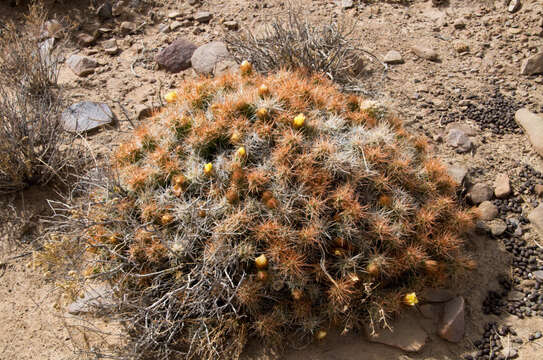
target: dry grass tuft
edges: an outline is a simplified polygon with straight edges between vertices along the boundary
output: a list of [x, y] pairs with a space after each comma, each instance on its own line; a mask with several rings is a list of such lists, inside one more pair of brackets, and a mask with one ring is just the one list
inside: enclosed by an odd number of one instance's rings
[[[468, 263], [463, 254], [463, 234], [472, 228], [473, 214], [461, 210], [454, 199], [455, 191], [443, 167], [431, 158], [420, 137], [409, 134], [398, 121], [376, 106], [368, 107], [363, 98], [343, 95], [325, 76], [280, 71], [268, 76], [253, 74], [187, 81], [177, 91], [177, 100], [143, 124], [130, 141], [120, 147], [111, 164], [117, 175], [90, 179], [79, 188], [84, 199], [53, 204], [57, 215], [36, 262], [62, 274], [70, 269], [82, 286], [88, 280], [109, 282], [115, 291], [114, 319], [125, 324], [130, 344], [121, 349], [126, 357], [136, 359], [195, 359], [238, 358], [248, 338], [257, 337], [272, 345], [288, 344], [290, 339], [309, 341], [325, 336], [328, 328], [336, 325], [348, 330], [387, 320], [387, 316], [401, 310], [401, 297], [425, 286], [448, 282]], [[267, 116], [260, 116], [253, 110], [267, 108]]]

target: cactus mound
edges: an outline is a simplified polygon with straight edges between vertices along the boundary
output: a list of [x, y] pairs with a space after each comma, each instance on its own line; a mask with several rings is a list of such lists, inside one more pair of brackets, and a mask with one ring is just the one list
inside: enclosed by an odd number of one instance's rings
[[346, 331], [386, 321], [386, 316], [416, 302], [415, 293], [425, 286], [445, 283], [471, 262], [462, 254], [463, 236], [473, 226], [474, 214], [459, 207], [455, 200], [456, 186], [442, 164], [429, 156], [426, 138], [408, 133], [397, 118], [389, 115], [376, 104], [340, 92], [326, 77], [283, 71], [266, 77], [254, 74], [246, 65], [241, 74], [185, 82], [178, 90], [167, 95], [168, 104], [134, 132], [133, 138], [119, 147], [113, 162], [118, 174], [118, 184], [92, 193], [96, 203], [85, 216], [93, 222], [83, 233], [93, 258], [100, 260], [91, 272], [106, 274], [116, 284], [123, 313], [130, 314], [129, 329], [136, 353], [153, 353], [154, 358], [165, 358], [173, 354], [199, 358], [237, 358], [249, 337], [256, 337], [275, 346], [292, 339], [302, 342], [324, 337], [331, 326]]

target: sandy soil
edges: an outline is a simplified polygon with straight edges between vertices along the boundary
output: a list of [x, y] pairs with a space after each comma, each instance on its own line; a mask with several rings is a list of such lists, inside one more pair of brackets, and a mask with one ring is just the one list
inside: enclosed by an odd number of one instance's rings
[[[518, 74], [521, 61], [535, 50], [543, 47], [543, 40], [533, 33], [543, 12], [543, 3], [537, 0], [524, 0], [522, 9], [516, 14], [509, 14], [503, 2], [451, 0], [449, 6], [434, 8], [429, 1], [416, 1], [410, 6], [385, 3], [367, 5], [355, 2], [355, 7], [345, 11], [347, 17], [357, 19], [356, 36], [362, 46], [382, 58], [391, 48], [403, 54], [405, 64], [391, 66], [385, 78], [378, 64], [368, 63], [369, 73], [365, 83], [367, 95], [385, 103], [404, 118], [410, 128], [428, 134], [436, 152], [445, 162], [463, 164], [469, 168], [483, 170], [473, 173], [473, 180], [492, 182], [498, 172], [509, 172], [514, 188], [519, 184], [515, 177], [522, 162], [543, 171], [543, 160], [536, 156], [523, 134], [496, 135], [479, 129], [477, 123], [468, 119], [466, 123], [474, 128], [476, 151], [460, 155], [439, 139], [446, 129], [440, 121], [447, 112], [459, 108], [454, 96], [459, 94], [465, 98], [483, 99], [496, 87], [519, 104], [524, 103], [533, 111], [543, 112], [543, 76], [523, 77]], [[195, 76], [191, 69], [173, 76], [155, 68], [152, 58], [157, 49], [182, 36], [199, 45], [220, 38], [224, 29], [219, 20], [236, 20], [242, 27], [259, 28], [282, 10], [279, 1], [266, 1], [266, 8], [259, 2], [238, 2], [231, 0], [210, 0], [195, 8], [181, 1], [163, 0], [163, 6], [152, 9], [162, 20], [152, 23], [146, 14], [125, 14], [113, 23], [100, 24], [87, 7], [88, 1], [72, 1], [67, 8], [53, 7], [50, 15], [69, 14], [72, 20], [81, 22], [81, 30], [90, 32], [101, 26], [111, 27], [122, 51], [118, 56], [104, 55], [99, 43], [86, 49], [74, 45], [69, 51], [90, 54], [102, 64], [98, 72], [86, 78], [77, 78], [67, 67], [62, 67], [59, 82], [68, 89], [73, 101], [85, 100], [104, 101], [110, 104], [121, 120], [119, 126], [105, 129], [90, 137], [91, 148], [98, 158], [104, 158], [128, 133], [131, 124], [123, 119], [122, 108], [113, 102], [118, 100], [132, 118], [137, 104], [157, 104], [162, 93], [189, 77]], [[511, 273], [510, 259], [501, 242], [485, 238], [473, 238], [468, 242], [479, 265], [470, 276], [457, 284], [454, 291], [467, 300], [466, 335], [459, 344], [448, 343], [434, 336], [420, 354], [408, 354], [387, 346], [368, 343], [362, 335], [332, 336], [305, 349], [274, 355], [257, 344], [250, 344], [247, 359], [290, 359], [303, 358], [323, 360], [354, 359], [454, 359], [474, 349], [473, 342], [482, 335], [484, 323], [493, 320], [512, 325], [524, 340], [536, 330], [543, 330], [543, 319], [538, 317], [521, 320], [512, 316], [486, 316], [481, 313], [481, 304], [488, 290], [498, 288], [497, 275]], [[42, 274], [25, 266], [30, 257], [21, 257], [0, 268], [0, 359], [75, 359], [72, 350], [72, 337], [64, 327], [64, 313], [55, 309], [56, 293], [54, 285], [43, 280]], [[166, 34], [157, 31], [162, 22], [172, 22], [165, 15], [174, 10], [190, 13], [200, 10], [212, 11], [214, 17], [210, 24], [195, 25]], [[308, 19], [322, 22], [327, 16], [342, 11], [331, 1], [304, 1]], [[45, 200], [51, 193], [39, 192], [28, 195], [24, 207], [20, 198], [9, 199], [18, 209], [43, 214], [47, 212]], [[431, 62], [417, 58], [409, 49], [415, 41], [430, 45], [439, 51], [441, 62]], [[0, 262], [30, 250], [29, 239], [23, 236], [21, 245], [1, 242]], [[123, 37], [115, 31], [124, 19], [146, 24], [140, 34]], [[543, 344], [526, 342], [520, 348], [520, 359], [531, 360], [541, 357]], [[0, 22], [4, 17], [21, 18], [21, 10], [8, 9], [3, 1], [0, 5]], [[452, 44], [460, 40], [469, 45], [470, 52], [458, 55]], [[464, 18], [465, 29], [455, 29], [453, 22]], [[525, 238], [532, 241], [536, 236], [528, 231]], [[421, 324], [431, 332], [435, 324]]]

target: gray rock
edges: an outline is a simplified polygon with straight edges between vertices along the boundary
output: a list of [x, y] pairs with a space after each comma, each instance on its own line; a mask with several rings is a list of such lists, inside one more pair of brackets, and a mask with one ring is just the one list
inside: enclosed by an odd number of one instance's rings
[[176, 73], [191, 67], [191, 58], [198, 47], [191, 42], [184, 39], [176, 39], [173, 43], [156, 55], [155, 59], [159, 65], [169, 72]]
[[110, 287], [104, 285], [100, 285], [95, 287], [89, 288], [85, 291], [83, 297], [78, 299], [69, 305], [68, 304], [67, 310], [69, 314], [76, 315], [90, 312], [94, 309], [98, 308], [111, 307], [113, 306], [113, 293]]
[[212, 18], [213, 16], [210, 12], [204, 11], [202, 12], [197, 12], [194, 16], [194, 20], [200, 23], [205, 23], [209, 22]]
[[235, 21], [226, 21], [223, 23], [225, 27], [229, 30], [233, 30], [234, 31], [238, 30], [239, 26], [237, 22]]
[[420, 297], [422, 301], [433, 303], [439, 303], [446, 302], [452, 299], [454, 296], [452, 292], [446, 289], [434, 288], [426, 288], [420, 293]]
[[102, 42], [102, 46], [107, 54], [113, 55], [117, 54], [119, 50], [116, 40], [113, 38], [112, 38]]
[[171, 12], [167, 15], [169, 19], [174, 19], [183, 15], [180, 11], [173, 11]]
[[494, 219], [498, 214], [498, 209], [496, 205], [489, 201], [484, 201], [478, 206], [478, 210], [480, 215], [480, 219], [486, 221], [488, 221]]
[[534, 271], [532, 274], [537, 282], [543, 282], [543, 270], [536, 270], [538, 271]]
[[447, 167], [447, 172], [450, 177], [459, 185], [462, 185], [466, 179], [466, 177], [468, 173], [468, 169], [462, 166], [456, 165], [451, 165]]
[[352, 0], [336, 0], [336, 4], [339, 6], [344, 9], [349, 9], [353, 7], [354, 5]]
[[493, 219], [489, 224], [490, 231], [493, 236], [501, 236], [507, 230], [507, 226], [503, 220], [499, 219]]
[[417, 56], [432, 61], [438, 61], [439, 59], [438, 53], [433, 49], [429, 47], [425, 46], [421, 44], [416, 44], [411, 47], [411, 49]]
[[520, 70], [521, 75], [534, 75], [543, 73], [543, 52], [540, 52], [526, 59], [523, 63], [521, 67], [521, 72]]
[[476, 183], [470, 190], [468, 194], [468, 196], [472, 202], [476, 205], [478, 205], [485, 201], [493, 199], [492, 198], [493, 194], [493, 190], [487, 185], [483, 183]]
[[94, 60], [90, 58], [78, 55], [71, 55], [66, 61], [66, 63], [73, 72], [80, 77], [84, 77], [94, 72], [94, 70], [98, 67], [98, 63]]
[[95, 42], [96, 38], [93, 36], [89, 34], [85, 33], [81, 33], [77, 35], [77, 38], [80, 44], [84, 46], [89, 46], [93, 44]]
[[389, 329], [376, 329], [375, 334], [369, 336], [369, 341], [388, 345], [409, 352], [419, 352], [424, 346], [428, 339], [428, 335], [419, 323], [416, 315], [412, 312], [408, 312], [391, 324], [393, 331]]
[[521, 5], [521, 1], [519, 0], [512, 0], [509, 2], [508, 11], [512, 13], [516, 12], [520, 9]]
[[96, 13], [99, 17], [100, 19], [105, 20], [111, 19], [113, 16], [113, 9], [111, 3], [107, 1], [97, 8]]
[[132, 34], [136, 32], [137, 28], [136, 24], [132, 22], [124, 21], [126, 22], [122, 22], [120, 26], [121, 33], [125, 35], [130, 34]]
[[459, 342], [463, 338], [465, 329], [465, 321], [464, 317], [465, 309], [465, 301], [463, 297], [456, 297], [449, 301], [445, 304], [442, 318], [438, 327], [438, 335], [444, 339], [451, 342]]
[[518, 124], [523, 128], [530, 142], [536, 151], [539, 155], [543, 156], [543, 117], [542, 117], [531, 112], [528, 109], [524, 108], [519, 110], [515, 114], [515, 119]]
[[472, 143], [468, 136], [461, 130], [456, 128], [452, 128], [448, 133], [446, 139], [447, 143], [451, 146], [456, 149], [456, 151], [460, 153], [464, 153], [470, 151], [472, 147]]
[[72, 105], [62, 113], [61, 118], [64, 129], [70, 132], [79, 133], [89, 131], [111, 123], [113, 122], [115, 118], [111, 110], [107, 104], [87, 101], [83, 101]]
[[213, 74], [218, 63], [232, 60], [232, 58], [223, 42], [215, 41], [198, 47], [193, 54], [191, 60], [192, 66], [198, 74], [210, 75]]
[[502, 174], [498, 174], [495, 180], [494, 185], [494, 193], [497, 199], [498, 198], [504, 198], [508, 196], [511, 192], [510, 181], [509, 176], [505, 173], [500, 173]]
[[534, 225], [535, 229], [539, 232], [540, 235], [543, 239], [543, 203], [538, 206], [538, 207], [531, 211], [529, 215], [528, 214], [528, 219], [532, 225]]
[[158, 29], [159, 33], [168, 33], [173, 30], [174, 30], [173, 26], [175, 25], [173, 24], [181, 24], [177, 21], [175, 21], [170, 25], [166, 23], [160, 24]]
[[385, 56], [383, 60], [385, 63], [390, 64], [400, 64], [404, 63], [404, 61], [401, 54], [398, 51], [394, 50], [390, 50]]

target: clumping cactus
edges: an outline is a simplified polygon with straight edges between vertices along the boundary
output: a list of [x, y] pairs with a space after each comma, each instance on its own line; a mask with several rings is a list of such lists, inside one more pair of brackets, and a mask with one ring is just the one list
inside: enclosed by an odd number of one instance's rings
[[237, 358], [248, 338], [257, 338], [271, 345], [322, 339], [330, 328], [348, 331], [370, 326], [404, 307], [417, 304], [416, 292], [424, 286], [442, 284], [471, 263], [462, 251], [463, 235], [473, 227], [474, 214], [456, 205], [456, 186], [441, 163], [429, 156], [426, 138], [408, 133], [397, 118], [357, 96], [343, 94], [324, 76], [282, 71], [266, 77], [253, 73], [246, 64], [242, 72], [213, 79], [200, 79], [183, 83], [175, 93], [167, 94], [168, 104], [136, 130], [131, 140], [121, 145], [112, 160], [119, 181], [92, 190], [93, 205], [85, 211], [72, 211], [78, 219], [85, 218], [85, 228], [76, 235], [87, 242], [88, 259], [96, 260], [90, 273], [114, 283], [135, 354], [152, 353], [155, 359], [181, 354], [187, 358]]

